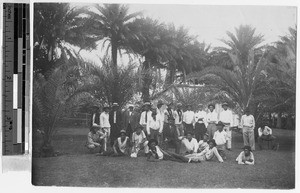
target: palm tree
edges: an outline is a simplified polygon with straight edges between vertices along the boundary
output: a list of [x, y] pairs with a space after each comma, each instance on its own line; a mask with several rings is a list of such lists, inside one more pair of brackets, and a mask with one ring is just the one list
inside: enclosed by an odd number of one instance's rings
[[35, 3], [34, 10], [34, 72], [40, 72], [45, 75], [47, 75], [47, 71], [51, 70], [54, 66], [56, 60], [60, 58], [61, 52], [65, 52], [66, 49], [71, 50], [67, 45], [77, 46], [81, 49], [92, 49], [96, 48], [95, 42], [103, 38], [103, 34], [97, 34], [95, 35], [93, 30], [87, 26], [89, 25], [87, 18], [83, 17], [82, 14], [83, 8], [78, 9], [69, 7], [71, 6], [67, 3]]
[[242, 25], [238, 28], [236, 28], [236, 35], [228, 31], [229, 40], [221, 40], [229, 47], [218, 48], [218, 52], [222, 53], [223, 58], [225, 53], [229, 57], [232, 68], [225, 68], [222, 64], [209, 66], [199, 72], [190, 74], [187, 78], [192, 79], [204, 80], [206, 82], [206, 86], [210, 86], [219, 89], [227, 94], [229, 98], [242, 109], [246, 107], [254, 105], [255, 98], [254, 93], [257, 88], [264, 77], [262, 73], [265, 68], [267, 61], [265, 57], [266, 54], [257, 46], [263, 42], [263, 35], [255, 35], [255, 29], [250, 26], [244, 26]]

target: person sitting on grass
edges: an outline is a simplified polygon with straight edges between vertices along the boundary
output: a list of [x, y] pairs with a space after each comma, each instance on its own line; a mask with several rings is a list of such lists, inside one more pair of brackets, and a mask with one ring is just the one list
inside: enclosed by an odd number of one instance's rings
[[92, 153], [98, 146], [99, 148], [99, 152], [103, 151], [101, 150], [102, 143], [105, 143], [105, 139], [106, 135], [101, 131], [100, 126], [96, 125], [92, 125], [88, 134], [87, 139], [87, 147]]
[[220, 121], [219, 121], [216, 126], [217, 126], [217, 130], [214, 134], [213, 140], [214, 139], [215, 141], [217, 146], [216, 147], [219, 153], [222, 157], [225, 161], [226, 160], [225, 149], [226, 147], [227, 135], [226, 131], [223, 130], [223, 128], [225, 125]]
[[245, 146], [243, 149], [243, 150], [236, 159], [236, 160], [238, 163], [239, 164], [255, 165], [254, 164], [254, 156], [253, 154], [250, 146]]
[[185, 148], [186, 151], [185, 154], [190, 154], [197, 153], [198, 147], [198, 143], [196, 139], [192, 137], [193, 135], [193, 133], [189, 131], [188, 130], [186, 137], [184, 136], [179, 137], [179, 138], [181, 141], [181, 142]]
[[195, 161], [191, 158], [188, 158], [184, 156], [182, 156], [178, 154], [166, 151], [165, 151], [158, 146], [158, 141], [155, 139], [150, 139], [148, 144], [149, 148], [149, 152], [147, 156], [147, 161], [154, 162], [160, 161], [163, 160], [167, 160], [179, 162], [186, 163], [197, 163], [200, 161]]
[[258, 128], [258, 144], [260, 149], [262, 150], [262, 145], [263, 141], [271, 141], [272, 149], [274, 150], [278, 150], [279, 146], [279, 145], [276, 140], [276, 138], [273, 134], [272, 136], [272, 129], [268, 127], [266, 123], [263, 123], [261, 127]]
[[132, 146], [131, 157], [137, 157], [138, 154], [140, 150], [144, 149], [145, 154], [147, 154], [149, 150], [148, 146], [148, 142], [145, 134], [141, 125], [140, 125], [138, 126], [137, 126], [136, 130], [132, 135]]
[[216, 147], [217, 144], [216, 143], [214, 139], [212, 139], [208, 141], [208, 145], [204, 150], [199, 153], [191, 154], [184, 156], [191, 159], [196, 162], [199, 161], [197, 162], [205, 161], [209, 161], [213, 160], [214, 157], [216, 157], [220, 163], [223, 163], [223, 160], [218, 151]]
[[114, 153], [113, 156], [129, 156], [130, 154], [130, 141], [129, 137], [126, 136], [126, 132], [125, 130], [121, 130], [120, 133], [120, 137], [117, 138], [114, 143], [113, 148]]
[[208, 133], [205, 133], [203, 136], [203, 140], [200, 140], [198, 144], [198, 151], [197, 152], [199, 153], [203, 151], [207, 146], [208, 148], [208, 142], [207, 144], [208, 140], [208, 136], [209, 137]]

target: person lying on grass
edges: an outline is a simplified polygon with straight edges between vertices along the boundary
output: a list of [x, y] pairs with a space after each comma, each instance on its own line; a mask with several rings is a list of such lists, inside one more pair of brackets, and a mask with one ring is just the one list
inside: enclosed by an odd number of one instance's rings
[[141, 126], [137, 126], [136, 130], [132, 135], [132, 149], [130, 157], [137, 157], [139, 151], [144, 149], [145, 154], [147, 154], [149, 150], [148, 146], [148, 142], [145, 134], [143, 130], [142, 132], [143, 127]]
[[105, 144], [105, 140], [106, 134], [101, 131], [100, 126], [96, 125], [92, 125], [88, 134], [87, 139], [87, 147], [90, 151], [91, 152], [98, 147], [100, 148], [99, 152], [103, 151], [102, 150], [101, 147], [104, 142]]
[[114, 143], [113, 148], [114, 153], [113, 156], [129, 156], [130, 154], [130, 141], [129, 137], [126, 136], [126, 132], [125, 130], [121, 130], [120, 133], [120, 137], [117, 138]]
[[201, 152], [205, 149], [206, 149], [207, 146], [208, 148], [208, 142], [207, 144], [208, 140], [208, 136], [209, 137], [208, 133], [205, 133], [203, 137], [203, 140], [200, 140], [198, 144], [198, 151], [196, 152], [200, 153]]
[[254, 164], [254, 156], [253, 154], [250, 146], [245, 146], [243, 149], [243, 150], [236, 159], [236, 160], [238, 163], [239, 164], [255, 165]]
[[187, 163], [194, 162], [192, 163], [197, 163], [200, 161], [195, 161], [190, 158], [185, 157], [178, 154], [166, 151], [165, 151], [158, 146], [158, 141], [155, 139], [150, 139], [148, 144], [149, 148], [149, 152], [147, 156], [147, 161], [155, 162], [163, 160], [167, 160], [179, 162]]
[[194, 161], [209, 161], [213, 160], [214, 157], [216, 157], [220, 163], [223, 163], [223, 160], [218, 151], [216, 147], [216, 143], [214, 139], [212, 139], [208, 141], [208, 145], [202, 152], [198, 153], [191, 154], [187, 155], [184, 156], [191, 159]]

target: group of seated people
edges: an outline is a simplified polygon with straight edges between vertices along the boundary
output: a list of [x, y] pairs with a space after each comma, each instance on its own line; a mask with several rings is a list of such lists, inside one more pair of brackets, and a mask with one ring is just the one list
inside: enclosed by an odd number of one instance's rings
[[[215, 158], [222, 164], [226, 158], [225, 151], [226, 137], [226, 133], [223, 129], [224, 125], [222, 122], [217, 122], [217, 130], [214, 134], [213, 139], [208, 140], [208, 136], [207, 132], [199, 142], [193, 137], [193, 132], [187, 132], [186, 136], [180, 136], [179, 139], [184, 150], [183, 153], [175, 153], [167, 150], [167, 148], [162, 148], [157, 139], [153, 138], [148, 139], [143, 130], [143, 126], [137, 126], [130, 139], [126, 134], [126, 130], [121, 130], [118, 138], [114, 141], [111, 153], [105, 155], [119, 156], [129, 156], [133, 158], [140, 156], [143, 152], [145, 157], [146, 155], [148, 161], [153, 161], [168, 160], [189, 163], [198, 163], [204, 161], [209, 161]], [[88, 142], [87, 147], [92, 151], [98, 148], [100, 152], [102, 148], [106, 142], [106, 135], [99, 126], [93, 125], [88, 135]], [[254, 165], [254, 157], [252, 152], [250, 146], [245, 146], [239, 155], [236, 160], [240, 164]], [[99, 153], [96, 155], [104, 155]]]

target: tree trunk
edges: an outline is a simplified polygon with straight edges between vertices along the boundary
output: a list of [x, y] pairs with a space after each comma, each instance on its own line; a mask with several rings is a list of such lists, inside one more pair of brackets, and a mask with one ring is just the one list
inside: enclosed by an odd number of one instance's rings
[[117, 50], [118, 50], [116, 41], [113, 37], [111, 40], [111, 50], [112, 64], [111, 68], [112, 67], [114, 77], [114, 81], [113, 84], [114, 88], [110, 88], [113, 90], [112, 93], [112, 101], [110, 102], [115, 102], [119, 103], [119, 95], [118, 97], [119, 91], [119, 79], [118, 74], [117, 57]]
[[143, 64], [143, 70], [142, 75], [143, 73], [143, 79], [142, 94], [142, 98], [144, 102], [150, 101], [150, 86], [152, 82], [150, 71], [150, 62], [146, 59]]
[[282, 125], [282, 119], [281, 115], [282, 117], [282, 112], [279, 112], [277, 118], [276, 128], [281, 129]]

